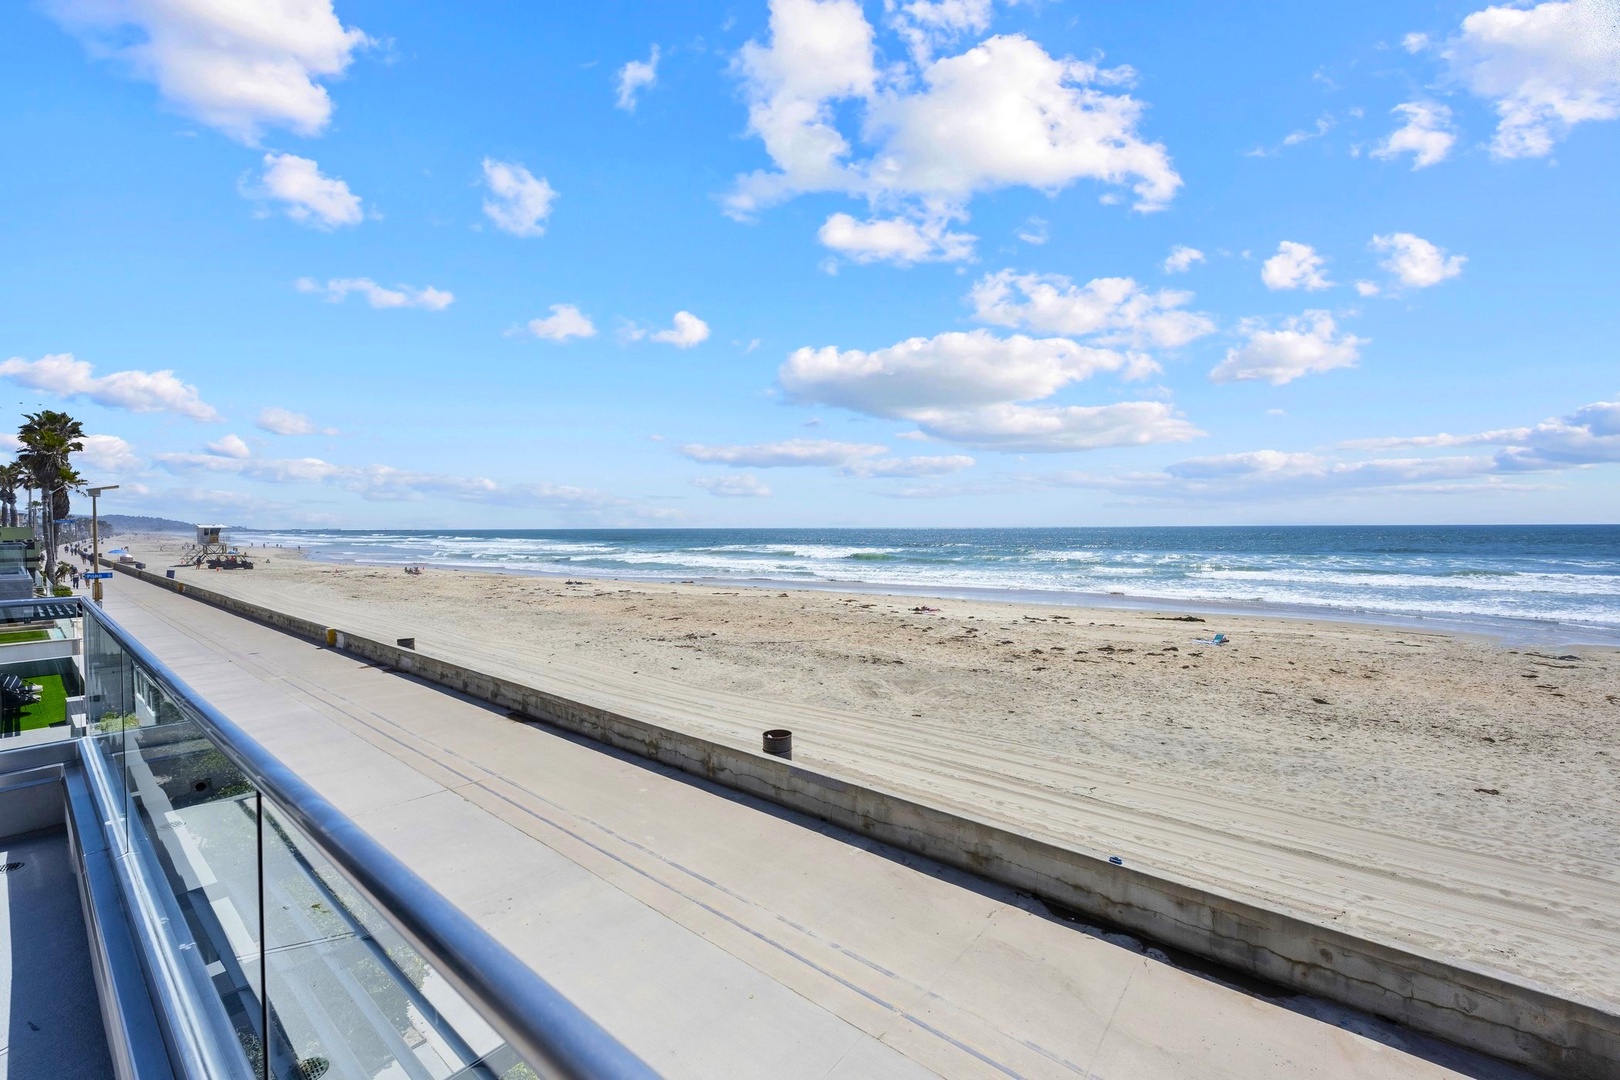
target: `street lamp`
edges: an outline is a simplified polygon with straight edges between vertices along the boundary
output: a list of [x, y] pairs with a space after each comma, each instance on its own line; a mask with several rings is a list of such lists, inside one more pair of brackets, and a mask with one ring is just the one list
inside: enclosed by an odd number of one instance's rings
[[[101, 572], [99, 557], [99, 539], [97, 501], [100, 494], [106, 491], [117, 489], [120, 485], [103, 485], [105, 486], [88, 488], [86, 492], [92, 500], [92, 572], [97, 574]], [[103, 601], [101, 577], [92, 578], [92, 600], [98, 604]]]

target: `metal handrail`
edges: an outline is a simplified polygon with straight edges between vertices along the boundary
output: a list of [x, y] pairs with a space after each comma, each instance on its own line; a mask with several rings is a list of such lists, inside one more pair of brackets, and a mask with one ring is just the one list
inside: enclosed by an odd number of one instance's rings
[[[146, 674], [201, 721], [204, 732], [278, 810], [287, 816], [416, 950], [428, 960], [532, 1066], [567, 1080], [653, 1080], [657, 1074], [564, 996], [511, 953], [238, 726], [202, 698], [175, 673], [97, 606], [80, 601], [78, 607], [147, 670]], [[0, 611], [32, 601], [0, 602]]]

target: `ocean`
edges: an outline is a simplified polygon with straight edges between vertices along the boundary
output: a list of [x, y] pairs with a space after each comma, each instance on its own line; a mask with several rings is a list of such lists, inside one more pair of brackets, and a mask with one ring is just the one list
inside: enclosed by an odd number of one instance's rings
[[299, 545], [318, 558], [389, 565], [430, 564], [447, 567], [628, 579], [890, 589], [901, 592], [980, 596], [1013, 595], [1042, 602], [1141, 604], [1248, 611], [1435, 618], [1498, 632], [1539, 627], [1573, 639], [1620, 642], [1620, 526], [1298, 526], [949, 529], [740, 529], [365, 531], [291, 530], [235, 534], [239, 543]]

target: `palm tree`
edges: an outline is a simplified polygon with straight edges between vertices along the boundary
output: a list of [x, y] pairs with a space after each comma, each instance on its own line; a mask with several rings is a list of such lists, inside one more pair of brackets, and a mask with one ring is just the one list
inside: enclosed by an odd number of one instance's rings
[[72, 467], [71, 454], [82, 450], [84, 433], [81, 423], [65, 413], [49, 410], [27, 415], [18, 433], [23, 449], [18, 459], [41, 492], [42, 516], [41, 530], [44, 549], [44, 578], [54, 585], [58, 575], [58, 522], [68, 517], [71, 510], [69, 492], [83, 487], [83, 480]]
[[17, 492], [24, 482], [23, 470], [20, 464], [13, 462], [0, 467], [0, 526], [16, 527], [18, 523], [17, 510]]

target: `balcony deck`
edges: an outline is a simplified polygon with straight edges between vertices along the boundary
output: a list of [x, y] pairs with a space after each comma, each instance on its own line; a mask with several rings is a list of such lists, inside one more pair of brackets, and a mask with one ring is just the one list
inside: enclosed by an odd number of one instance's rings
[[12, 868], [0, 875], [0, 1080], [104, 1080], [114, 1074], [103, 1031], [74, 867], [65, 829], [55, 829], [0, 840], [0, 864]]

